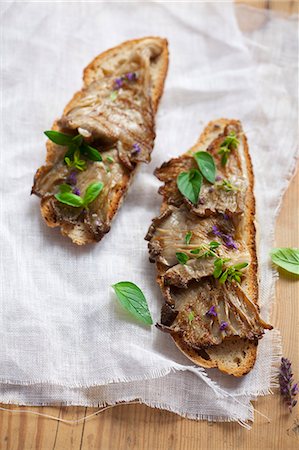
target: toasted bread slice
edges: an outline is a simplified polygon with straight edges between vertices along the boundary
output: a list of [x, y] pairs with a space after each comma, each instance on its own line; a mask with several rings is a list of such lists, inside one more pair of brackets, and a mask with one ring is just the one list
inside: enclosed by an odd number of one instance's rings
[[[90, 183], [97, 181], [103, 182], [104, 188], [99, 196], [89, 207], [89, 211], [60, 204], [54, 196], [58, 191], [59, 185], [66, 182], [70, 172], [64, 161], [67, 148], [48, 140], [46, 164], [36, 171], [32, 192], [41, 197], [41, 214], [49, 227], [61, 226], [61, 233], [79, 245], [99, 241], [110, 229], [111, 222], [120, 206], [140, 162], [148, 162], [155, 138], [154, 125], [154, 117], [162, 94], [168, 66], [168, 48], [167, 41], [158, 37], [145, 37], [145, 38], [128, 41], [97, 56], [84, 70], [82, 91], [77, 92], [65, 108], [61, 119], [54, 122], [52, 129], [73, 136], [79, 132], [87, 142], [102, 153], [103, 162], [87, 162], [87, 170], [77, 174], [78, 187], [82, 196]], [[137, 146], [137, 151], [132, 152], [132, 144]], [[104, 162], [108, 158], [113, 164]], [[117, 79], [120, 83], [115, 87]]]
[[[160, 329], [169, 332], [180, 350], [197, 365], [207, 368], [217, 368], [223, 372], [239, 377], [249, 372], [255, 364], [258, 340], [262, 335], [264, 329], [273, 328], [258, 317], [258, 267], [256, 245], [254, 184], [254, 176], [246, 138], [239, 121], [224, 119], [220, 119], [209, 123], [194, 146], [181, 157], [164, 164], [156, 172], [159, 179], [166, 183], [159, 191], [164, 197], [161, 209], [161, 220], [155, 218], [146, 238], [149, 242], [151, 261], [156, 260], [158, 275], [157, 281], [165, 298], [165, 304], [163, 308]], [[188, 158], [197, 152], [203, 150], [214, 153], [217, 169], [222, 170], [217, 154], [217, 140], [219, 136], [223, 138], [228, 127], [238, 130], [237, 136], [240, 142], [238, 149], [239, 170], [245, 181], [246, 187], [243, 191], [243, 212], [230, 211], [230, 204], [227, 211], [221, 209], [220, 216], [225, 216], [227, 212], [236, 225], [235, 234], [238, 238], [238, 249], [246, 247], [246, 255], [250, 264], [241, 283], [242, 292], [250, 299], [256, 319], [252, 322], [259, 323], [260, 328], [256, 336], [250, 329], [247, 337], [246, 333], [227, 333], [217, 345], [202, 345], [202, 341], [206, 339], [206, 334], [202, 340], [189, 339], [186, 330], [188, 326], [182, 322], [182, 330], [179, 321], [176, 327], [166, 326], [175, 323], [176, 301], [180, 304], [181, 309], [182, 300], [188, 291], [195, 292], [196, 286], [201, 287], [208, 283], [210, 287], [215, 285], [215, 290], [219, 289], [219, 297], [223, 295], [223, 285], [218, 285], [214, 279], [211, 272], [203, 273], [203, 278], [197, 277], [190, 281], [190, 274], [193, 270], [192, 265], [182, 266], [181, 277], [170, 277], [165, 275], [175, 271], [166, 265], [171, 259], [169, 236], [167, 242], [167, 253], [163, 252], [162, 243], [165, 238], [170, 223], [178, 227], [180, 214], [186, 214], [188, 218], [188, 224], [195, 222], [204, 223], [215, 220], [219, 211], [212, 211], [209, 197], [211, 189], [206, 189], [207, 197], [205, 201], [206, 209], [199, 203], [196, 208], [187, 201], [188, 210], [182, 202], [187, 202], [177, 190], [176, 177], [186, 164], [191, 167]], [[209, 269], [203, 258], [200, 269]], [[181, 239], [176, 227], [175, 234], [177, 239], [176, 244]], [[171, 282], [185, 289], [168, 286]], [[206, 298], [204, 290], [201, 298]], [[194, 318], [194, 327], [198, 326]], [[186, 303], [189, 308], [189, 312], [191, 303]], [[204, 306], [200, 312], [204, 314]], [[154, 221], [159, 221], [157, 227]], [[189, 325], [189, 332], [193, 325]], [[239, 252], [234, 249], [232, 253]], [[163, 213], [168, 221], [163, 218]], [[233, 152], [230, 158], [234, 158]], [[178, 251], [184, 251], [181, 247]], [[208, 327], [206, 321], [204, 326]]]

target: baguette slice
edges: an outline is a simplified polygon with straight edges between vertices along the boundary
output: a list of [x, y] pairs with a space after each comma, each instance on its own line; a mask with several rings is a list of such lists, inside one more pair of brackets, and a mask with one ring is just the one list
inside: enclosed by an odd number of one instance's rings
[[[75, 171], [70, 169], [64, 160], [68, 148], [48, 140], [46, 164], [36, 171], [32, 192], [41, 198], [41, 214], [49, 228], [60, 226], [62, 234], [69, 237], [77, 245], [100, 241], [110, 229], [111, 222], [121, 204], [139, 164], [150, 161], [150, 154], [153, 148], [155, 135], [154, 119], [162, 93], [168, 66], [168, 48], [167, 41], [158, 37], [145, 37], [145, 38], [128, 41], [97, 56], [84, 70], [82, 91], [77, 92], [65, 108], [62, 117], [54, 122], [52, 129], [72, 136], [79, 134], [84, 137], [84, 142], [97, 149], [101, 154], [103, 162], [86, 160], [86, 171]], [[86, 209], [65, 205], [55, 198], [61, 184], [73, 184], [75, 178], [75, 186], [83, 197], [88, 186], [94, 182], [102, 182], [104, 186], [99, 196]]]
[[[264, 330], [273, 328], [260, 318], [258, 304], [258, 268], [256, 246], [254, 180], [254, 176], [246, 139], [240, 122], [235, 120], [219, 119], [208, 124], [197, 142], [187, 153], [164, 164], [154, 173], [165, 184], [158, 190], [163, 196], [160, 216], [153, 221], [146, 238], [149, 242], [150, 261], [156, 263], [158, 273], [157, 280], [165, 300], [161, 314], [161, 324], [156, 325], [163, 331], [170, 333], [179, 349], [197, 365], [207, 368], [217, 368], [226, 373], [239, 377], [249, 372], [255, 364], [258, 340], [262, 337]], [[178, 191], [176, 180], [179, 173], [198, 167], [193, 156], [197, 152], [203, 150], [212, 154], [217, 168], [218, 179], [214, 186], [204, 180], [201, 190], [198, 204], [194, 205]], [[240, 285], [228, 282], [221, 284], [213, 276], [215, 257], [195, 258], [189, 251], [215, 240], [220, 244], [216, 251], [221, 258], [230, 258], [230, 264], [248, 262], [250, 266], [245, 271]], [[239, 140], [238, 148], [231, 151], [226, 167], [221, 165], [221, 157], [218, 153], [221, 144], [232, 130]], [[176, 252], [187, 252], [189, 259], [185, 265], [179, 264], [176, 258]], [[229, 180], [237, 186], [238, 190], [226, 191], [221, 185], [224, 179]], [[185, 236], [188, 231], [193, 231], [190, 244], [185, 243]], [[221, 230], [226, 238], [214, 234], [212, 230]], [[223, 321], [229, 324], [226, 329], [220, 331], [220, 326]], [[213, 304], [217, 315], [207, 314]]]

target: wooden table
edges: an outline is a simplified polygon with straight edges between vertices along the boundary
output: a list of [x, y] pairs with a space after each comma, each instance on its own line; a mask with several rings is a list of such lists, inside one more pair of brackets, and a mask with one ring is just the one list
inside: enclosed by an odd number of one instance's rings
[[[283, 450], [299, 448], [299, 418], [298, 409], [290, 416], [277, 393], [276, 395], [259, 398], [254, 407], [271, 419], [270, 423], [257, 414], [252, 431], [248, 431], [233, 423], [215, 423], [197, 422], [185, 419], [168, 412], [152, 409], [143, 405], [120, 405], [103, 412], [97, 417], [74, 426], [68, 425], [41, 417], [24, 414], [15, 414], [0, 411], [0, 450], [27, 450], [31, 449], [42, 450], [128, 450], [228, 450], [241, 449]], [[283, 353], [292, 360], [297, 379], [299, 378], [298, 338], [298, 282], [289, 277], [282, 276], [277, 283], [277, 298], [271, 322], [283, 332]], [[299, 231], [298, 226], [299, 172], [292, 182], [284, 198], [276, 229], [276, 246], [298, 246]], [[71, 420], [80, 418], [92, 413], [96, 409], [81, 407], [39, 407], [27, 409]], [[298, 12], [298, 1], [286, 0], [281, 2], [267, 1], [248, 1], [251, 5], [292, 13]], [[293, 429], [296, 415], [298, 419], [297, 435]], [[16, 406], [1, 405], [8, 408], [17, 410]]]

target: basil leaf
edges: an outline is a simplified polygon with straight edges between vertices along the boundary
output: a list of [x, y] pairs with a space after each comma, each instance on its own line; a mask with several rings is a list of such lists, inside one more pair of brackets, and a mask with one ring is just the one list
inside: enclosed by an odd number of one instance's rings
[[182, 172], [178, 175], [177, 180], [177, 185], [180, 192], [194, 204], [197, 204], [200, 191], [202, 182], [202, 176], [197, 169], [192, 169], [187, 172]]
[[70, 145], [72, 142], [73, 137], [57, 131], [51, 130], [47, 131], [45, 131], [44, 134], [53, 142], [59, 145], [66, 146]]
[[180, 264], [185, 265], [189, 259], [188, 255], [186, 253], [180, 252], [176, 252], [176, 257], [178, 261]]
[[72, 192], [72, 187], [70, 185], [66, 184], [62, 184], [60, 185], [59, 186], [59, 193]]
[[72, 144], [73, 142], [76, 146], [80, 146], [81, 145], [83, 141], [83, 137], [79, 134], [75, 136], [72, 139]]
[[55, 198], [60, 202], [66, 204], [70, 206], [76, 207], [80, 207], [84, 206], [82, 198], [79, 196], [69, 192], [63, 192], [55, 195]]
[[147, 303], [146, 299], [143, 293], [139, 287], [133, 283], [128, 281], [124, 281], [116, 284], [112, 286], [122, 306], [128, 311], [136, 318], [146, 324], [151, 325], [153, 324], [153, 322]]
[[287, 271], [294, 274], [299, 275], [299, 249], [297, 248], [277, 248], [272, 250], [270, 253], [272, 260], [275, 264]]
[[219, 242], [215, 241], [211, 241], [209, 244], [209, 248], [212, 250], [218, 248], [221, 244]]
[[194, 249], [189, 252], [192, 254], [199, 254], [200, 250], [200, 248], [196, 248], [198, 249]]
[[84, 207], [85, 206], [86, 206], [95, 200], [100, 193], [103, 188], [103, 183], [99, 182], [97, 184], [97, 182], [89, 185], [86, 190], [83, 200]]
[[211, 183], [215, 183], [216, 172], [216, 168], [214, 160], [212, 155], [209, 153], [205, 151], [199, 151], [193, 155], [203, 176], [207, 180]]
[[93, 161], [102, 161], [102, 157], [99, 151], [85, 143], [84, 142], [81, 146], [82, 152], [84, 156]]
[[192, 233], [190, 230], [185, 236], [185, 242], [188, 246], [189, 245], [192, 237]]
[[110, 99], [111, 101], [115, 101], [118, 95], [118, 91], [116, 90], [114, 90], [110, 95]]
[[248, 263], [246, 262], [242, 263], [240, 263], [233, 266], [234, 269], [236, 270], [240, 270], [247, 267], [248, 265]]

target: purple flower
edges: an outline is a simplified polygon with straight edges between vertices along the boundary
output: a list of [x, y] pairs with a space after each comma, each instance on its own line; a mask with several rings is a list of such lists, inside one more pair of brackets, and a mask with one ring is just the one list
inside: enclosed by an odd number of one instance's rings
[[236, 249], [238, 248], [235, 242], [231, 236], [221, 232], [215, 224], [212, 228], [212, 230], [213, 234], [221, 238], [227, 248], [232, 248]]
[[130, 81], [136, 81], [137, 77], [136, 73], [134, 72], [130, 72], [126, 74], [126, 78]]
[[76, 187], [73, 188], [73, 193], [76, 195], [80, 196], [80, 190]]
[[217, 181], [221, 181], [223, 178], [221, 176], [217, 175], [215, 179]]
[[74, 185], [76, 185], [77, 181], [77, 173], [76, 171], [72, 171], [67, 178], [67, 184]]
[[217, 313], [215, 309], [215, 308], [214, 304], [213, 306], [211, 306], [209, 310], [206, 312], [206, 315], [211, 316], [215, 316], [216, 318], [217, 314]]
[[298, 391], [298, 383], [293, 384], [293, 375], [291, 365], [291, 361], [286, 358], [281, 358], [281, 365], [280, 369], [279, 378], [280, 392], [289, 408], [290, 412], [292, 412], [292, 408], [297, 404], [297, 400], [295, 400], [295, 396], [297, 395]]
[[228, 323], [224, 321], [222, 321], [220, 325], [220, 329], [221, 331], [225, 330], [228, 326]]
[[212, 188], [211, 186], [208, 190], [209, 193], [212, 193], [214, 190], [213, 186]]
[[204, 205], [205, 203], [205, 198], [204, 197], [200, 197], [198, 201], [199, 204]]
[[122, 77], [118, 77], [120, 78], [116, 78], [114, 81], [115, 83], [115, 88], [118, 89], [120, 89], [122, 87], [123, 81]]
[[217, 236], [222, 237], [222, 234], [219, 230], [217, 226], [218, 225], [213, 225], [212, 228], [213, 235], [214, 234]]
[[236, 249], [238, 248], [235, 242], [232, 237], [233, 236], [228, 235], [224, 235], [223, 233], [223, 237], [224, 243], [225, 244], [227, 248], [231, 248]]
[[138, 143], [134, 143], [133, 145], [133, 149], [131, 153], [133, 154], [137, 154], [140, 153], [141, 149], [139, 144]]
[[224, 220], [229, 220], [229, 216], [228, 215], [224, 213], [223, 216]]

